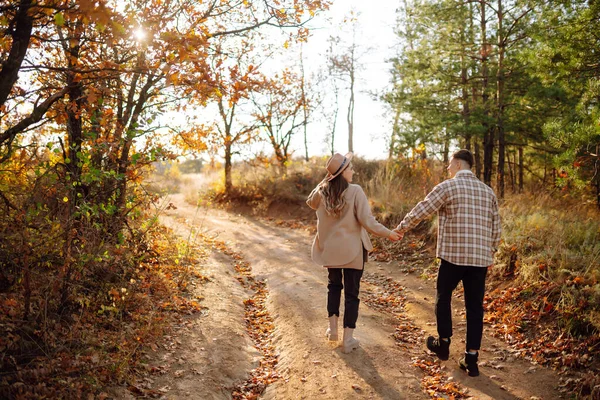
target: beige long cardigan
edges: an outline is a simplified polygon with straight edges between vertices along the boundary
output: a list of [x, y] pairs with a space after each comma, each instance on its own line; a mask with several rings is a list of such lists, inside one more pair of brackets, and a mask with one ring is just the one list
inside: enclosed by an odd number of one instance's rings
[[313, 190], [306, 201], [309, 207], [317, 211], [317, 233], [313, 242], [311, 254], [313, 262], [328, 268], [347, 268], [362, 269], [362, 256], [363, 246], [368, 252], [373, 248], [367, 231], [381, 237], [388, 237], [393, 232], [375, 220], [372, 214], [368, 200], [362, 188], [355, 184], [350, 184], [344, 194], [346, 203], [339, 218], [332, 217], [327, 214], [318, 187]]

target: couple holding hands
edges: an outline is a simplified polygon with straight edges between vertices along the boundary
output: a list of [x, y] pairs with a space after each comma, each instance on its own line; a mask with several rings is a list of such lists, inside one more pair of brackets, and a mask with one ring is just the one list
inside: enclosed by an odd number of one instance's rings
[[427, 348], [443, 360], [448, 360], [452, 333], [451, 303], [452, 293], [459, 282], [463, 282], [467, 322], [466, 345], [465, 354], [459, 362], [460, 367], [471, 376], [478, 376], [478, 352], [480, 348], [483, 328], [483, 302], [487, 269], [491, 265], [500, 240], [501, 230], [497, 199], [492, 189], [480, 181], [471, 171], [474, 161], [472, 153], [463, 149], [454, 153], [447, 168], [450, 178], [434, 187], [432, 191], [408, 213], [393, 231], [378, 223], [372, 214], [368, 200], [362, 188], [353, 183], [352, 154], [334, 154], [326, 164], [327, 175], [309, 195], [307, 203], [317, 214], [317, 233], [312, 246], [312, 260], [328, 269], [327, 309], [329, 317], [329, 327], [325, 333], [330, 341], [338, 341], [338, 320], [340, 313], [341, 292], [344, 291], [343, 340], [342, 351], [346, 354], [359, 347], [359, 341], [353, 337], [358, 316], [360, 283], [368, 253], [373, 248], [367, 232], [396, 241], [401, 240], [405, 232], [415, 227], [420, 221], [438, 213], [438, 238], [436, 255], [441, 261], [437, 277], [435, 309], [438, 337], [429, 336], [426, 341]]

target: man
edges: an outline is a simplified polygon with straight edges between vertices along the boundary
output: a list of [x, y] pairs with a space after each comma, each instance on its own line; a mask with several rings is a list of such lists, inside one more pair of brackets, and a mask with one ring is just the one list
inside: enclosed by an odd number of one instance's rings
[[451, 178], [439, 184], [419, 203], [409, 212], [395, 230], [403, 236], [404, 232], [414, 227], [422, 220], [438, 212], [438, 239], [436, 256], [442, 260], [437, 276], [435, 309], [438, 337], [429, 336], [426, 343], [428, 348], [443, 360], [448, 360], [452, 331], [451, 306], [452, 292], [462, 280], [467, 317], [466, 349], [464, 357], [459, 361], [459, 366], [471, 376], [478, 376], [478, 352], [480, 348], [483, 328], [483, 302], [487, 269], [493, 262], [493, 256], [499, 244], [501, 230], [497, 199], [492, 189], [480, 181], [471, 171], [474, 162], [472, 153], [467, 150], [460, 150], [454, 153], [447, 169]]

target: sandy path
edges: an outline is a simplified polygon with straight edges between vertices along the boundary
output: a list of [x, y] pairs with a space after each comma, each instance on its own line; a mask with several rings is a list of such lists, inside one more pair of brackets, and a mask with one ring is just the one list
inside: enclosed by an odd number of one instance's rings
[[[342, 354], [339, 347], [324, 340], [327, 317], [325, 309], [326, 289], [326, 272], [310, 261], [310, 245], [312, 238], [306, 231], [277, 227], [252, 218], [216, 210], [198, 209], [185, 203], [183, 195], [174, 195], [170, 201], [178, 207], [160, 219], [186, 238], [191, 227], [217, 237], [250, 262], [255, 277], [266, 280], [269, 293], [268, 309], [275, 322], [274, 342], [279, 355], [278, 371], [284, 377], [268, 387], [262, 399], [350, 399], [357, 398], [380, 399], [421, 399], [430, 398], [421, 388], [422, 371], [413, 365], [413, 358], [427, 355], [422, 342], [408, 347], [398, 346], [392, 336], [397, 321], [390, 315], [362, 305], [355, 335], [361, 342], [361, 348], [348, 355]], [[248, 372], [257, 365], [258, 355], [244, 334], [242, 301], [248, 296], [234, 278], [230, 263], [215, 253], [203, 273], [209, 273], [213, 280], [200, 290], [206, 298], [203, 304], [209, 312], [180, 333], [177, 364], [156, 382], [156, 387], [164, 383], [165, 398], [222, 399], [230, 398], [227, 388], [237, 379], [243, 381]], [[457, 323], [450, 360], [442, 363], [447, 375], [469, 390], [469, 395], [477, 399], [559, 399], [559, 394], [553, 388], [559, 380], [552, 372], [512, 357], [504, 344], [486, 336], [481, 356], [482, 376], [470, 379], [455, 365], [464, 345], [464, 323], [460, 314], [463, 306], [460, 300], [454, 303]], [[402, 273], [397, 263], [368, 262], [365, 274], [389, 276], [401, 283], [405, 288], [408, 315], [418, 327], [429, 333], [435, 332], [432, 302], [434, 298], [433, 283]], [[361, 291], [373, 293], [381, 290], [377, 285], [365, 282]]]

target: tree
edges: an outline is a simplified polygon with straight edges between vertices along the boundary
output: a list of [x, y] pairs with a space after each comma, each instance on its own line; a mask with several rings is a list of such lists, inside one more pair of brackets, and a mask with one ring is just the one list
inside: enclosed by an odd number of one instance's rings
[[531, 73], [540, 83], [537, 95], [534, 99], [545, 98], [545, 105], [549, 111], [543, 125], [543, 132], [550, 146], [544, 149], [554, 158], [554, 166], [562, 171], [562, 176], [555, 182], [561, 187], [592, 187], [598, 208], [600, 206], [600, 162], [598, 150], [600, 142], [600, 130], [597, 122], [600, 115], [600, 106], [598, 100], [600, 96], [600, 73], [595, 55], [600, 49], [598, 38], [589, 32], [597, 32], [600, 26], [597, 16], [600, 11], [600, 6], [597, 2], [575, 1], [562, 1], [544, 5], [540, 16], [537, 20], [533, 37], [535, 41], [527, 53]]
[[303, 116], [303, 133], [304, 139], [305, 157], [305, 161], [309, 161], [309, 159], [307, 129], [309, 114], [309, 110], [307, 105], [307, 101], [306, 84], [307, 82], [304, 65], [303, 50], [302, 52], [303, 46], [301, 42], [300, 53], [300, 84], [302, 104]]
[[467, 41], [469, 34], [465, 20], [468, 10], [464, 5], [451, 2], [406, 1], [400, 10], [398, 34], [402, 39], [400, 52], [393, 62], [392, 76], [394, 87], [384, 98], [398, 114], [394, 142], [400, 151], [404, 149], [416, 149], [422, 145], [432, 146], [439, 142], [442, 159], [447, 160], [451, 140], [460, 136], [465, 143], [472, 136], [476, 122], [472, 117], [465, 94], [472, 83], [467, 74], [470, 65], [471, 45]]
[[267, 81], [259, 91], [251, 95], [254, 106], [253, 114], [259, 127], [272, 147], [278, 164], [280, 173], [284, 174], [289, 163], [291, 155], [289, 147], [293, 136], [299, 127], [306, 126], [307, 120], [308, 100], [305, 93], [303, 79], [287, 69]]
[[348, 130], [348, 151], [353, 153], [354, 118], [355, 96], [355, 88], [357, 80], [357, 74], [360, 69], [360, 61], [361, 55], [356, 40], [358, 15], [350, 17], [352, 40], [346, 44], [340, 35], [334, 35], [329, 38], [330, 44], [327, 56], [329, 68], [334, 80], [335, 78], [345, 82], [349, 95], [346, 115], [346, 119]]
[[[518, 146], [525, 145], [529, 139], [539, 142], [541, 137], [532, 122], [536, 118], [527, 115], [526, 108], [530, 106], [523, 101], [529, 91], [534, 92], [539, 85], [528, 74], [523, 58], [527, 44], [531, 39], [531, 27], [535, 2], [524, 0], [488, 2], [476, 1], [458, 3], [450, 1], [416, 1], [406, 1], [400, 12], [401, 29], [397, 33], [403, 40], [402, 50], [394, 62], [393, 75], [394, 89], [384, 98], [393, 108], [409, 115], [408, 122], [415, 129], [399, 132], [410, 143], [419, 141], [433, 148], [432, 142], [440, 143], [443, 161], [447, 160], [449, 145], [473, 148], [475, 157], [475, 172], [479, 177], [483, 169], [483, 181], [491, 186], [494, 167], [494, 149], [498, 146], [497, 185], [500, 198], [504, 195], [505, 156], [508, 143]], [[403, 142], [397, 136], [393, 139], [395, 144]], [[483, 146], [483, 164], [479, 153]], [[544, 115], [543, 106], [537, 111]], [[416, 133], [417, 138], [409, 138]]]
[[237, 43], [229, 43], [230, 47], [223, 46], [217, 48], [211, 64], [211, 75], [213, 91], [212, 100], [217, 109], [218, 118], [212, 121], [203, 129], [194, 128], [189, 131], [180, 134], [180, 139], [189, 146], [192, 145], [205, 147], [205, 143], [215, 153], [222, 152], [225, 173], [224, 180], [225, 195], [231, 194], [233, 156], [239, 152], [239, 147], [257, 140], [257, 136], [259, 124], [252, 117], [251, 102], [250, 98], [253, 92], [257, 92], [267, 85], [266, 79], [250, 61], [252, 54], [252, 44], [242, 38]]

